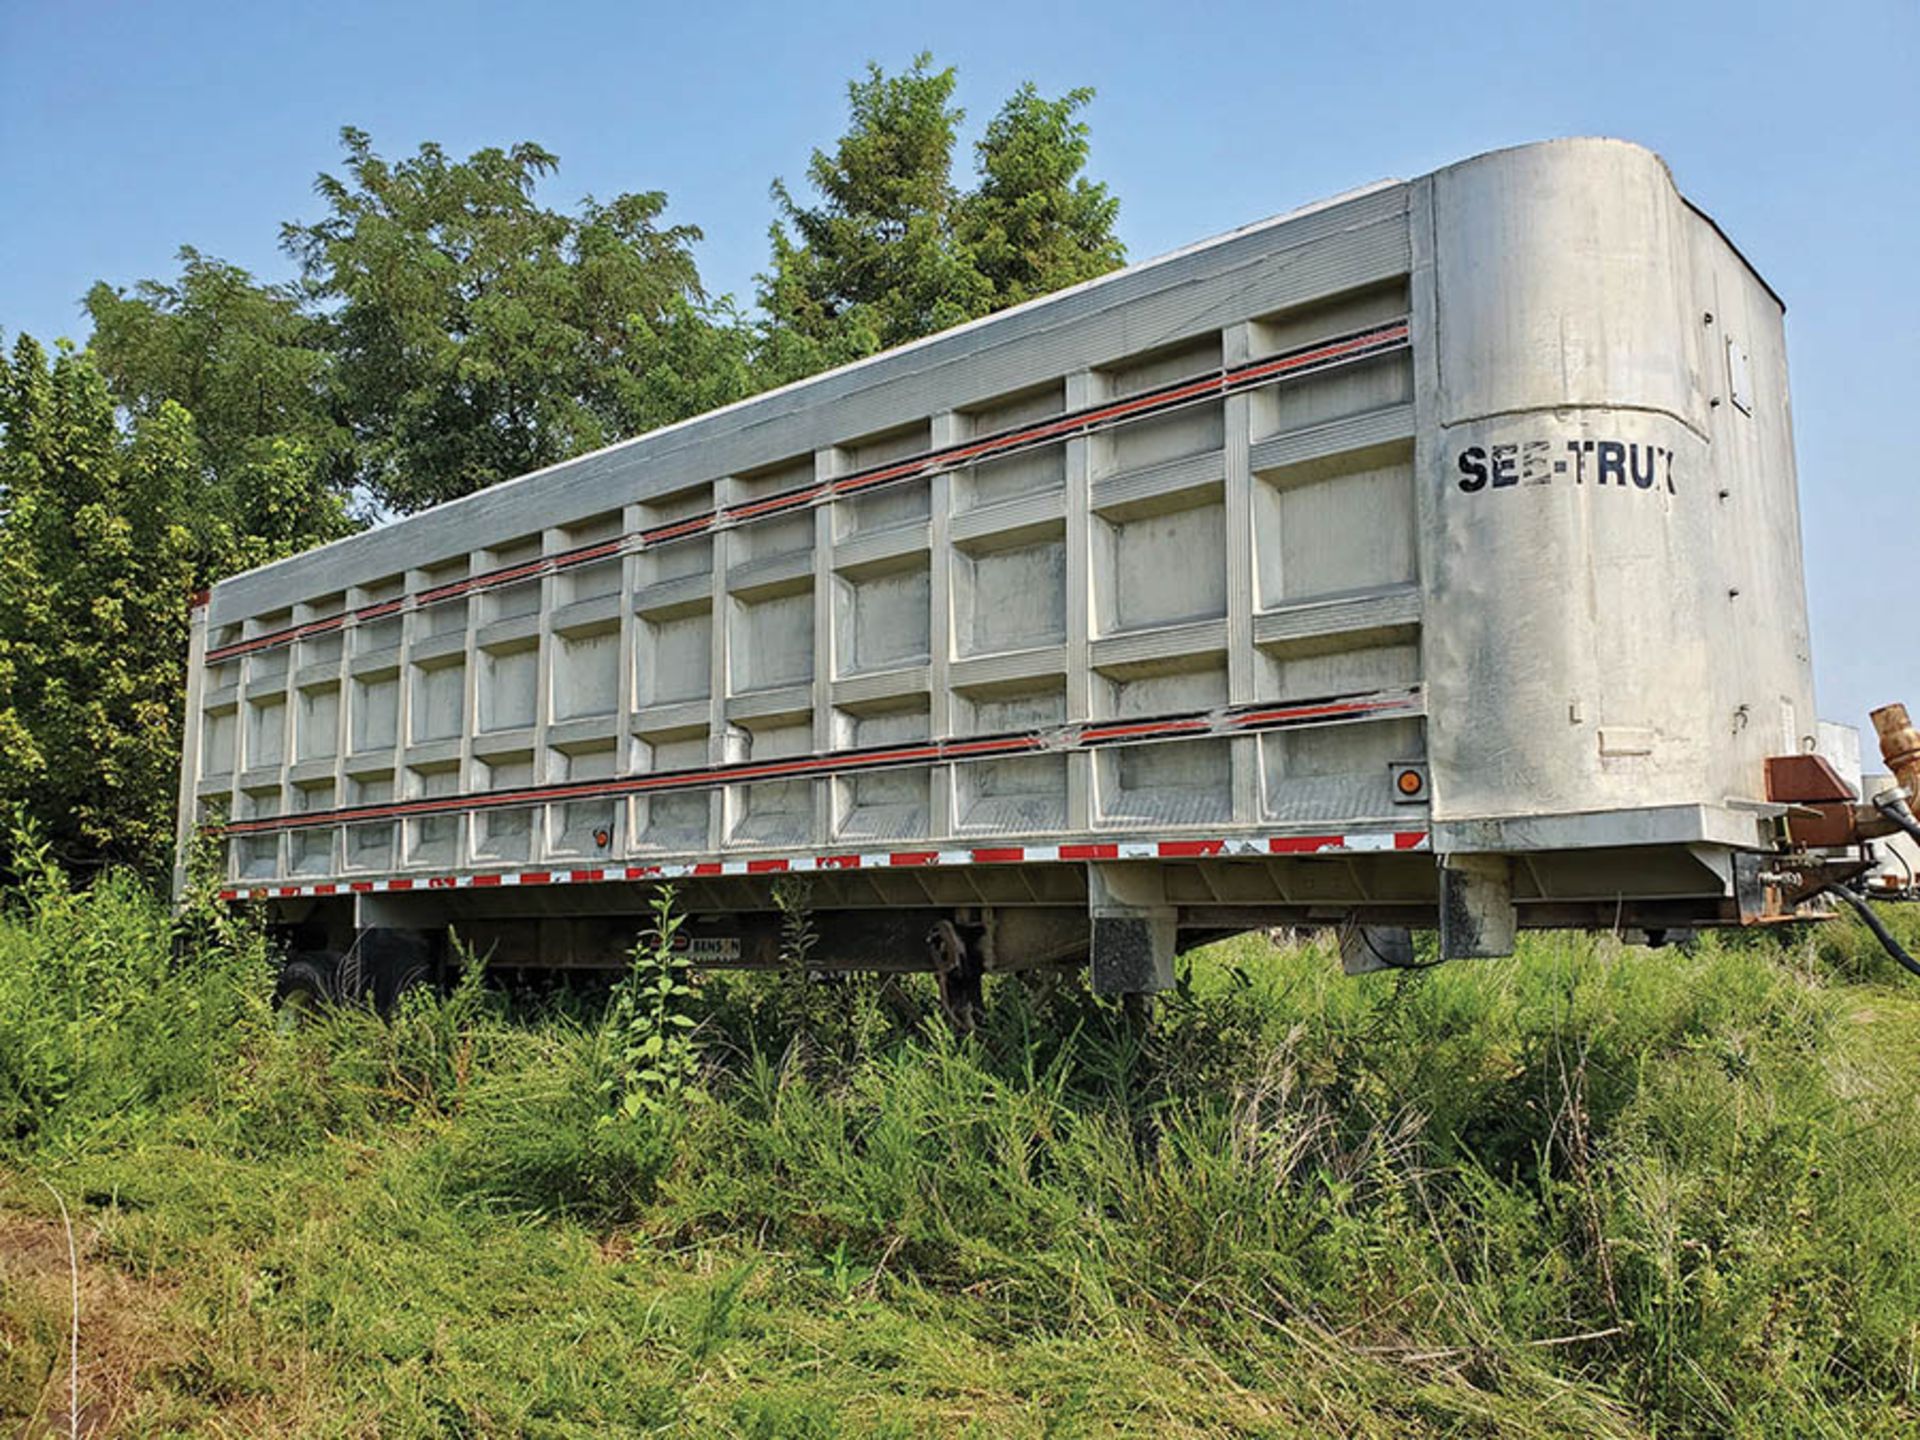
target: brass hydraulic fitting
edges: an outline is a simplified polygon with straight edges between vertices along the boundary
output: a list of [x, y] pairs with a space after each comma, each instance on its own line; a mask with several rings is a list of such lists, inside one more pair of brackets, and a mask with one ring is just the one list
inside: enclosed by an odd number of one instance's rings
[[1920, 800], [1920, 735], [1911, 722], [1906, 705], [1892, 704], [1872, 711], [1870, 717], [1877, 733], [1882, 757], [1898, 784], [1905, 789], [1910, 797]]

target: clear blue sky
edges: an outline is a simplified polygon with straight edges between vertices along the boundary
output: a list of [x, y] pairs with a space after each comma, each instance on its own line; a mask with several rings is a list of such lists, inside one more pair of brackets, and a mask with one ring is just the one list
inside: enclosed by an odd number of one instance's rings
[[1383, 176], [1412, 176], [1481, 150], [1543, 137], [1604, 132], [1651, 145], [1786, 298], [1820, 700], [1824, 715], [1864, 726], [1866, 709], [1891, 698], [1920, 706], [1920, 463], [1920, 2], [1732, 3], [1227, 4], [1025, 3], [723, 5], [408, 3], [131, 4], [0, 1], [0, 328], [85, 338], [78, 300], [90, 282], [169, 274], [181, 243], [283, 279], [277, 223], [316, 214], [312, 177], [337, 163], [337, 128], [357, 124], [390, 156], [432, 138], [456, 152], [534, 138], [563, 158], [549, 200], [663, 188], [673, 217], [705, 228], [700, 258], [708, 287], [747, 299], [766, 252], [770, 179], [801, 180], [809, 149], [840, 133], [846, 80], [869, 58], [899, 68], [921, 47], [958, 66], [972, 130], [1025, 78], [1051, 92], [1094, 85], [1094, 171], [1122, 197], [1121, 232], [1136, 259]]

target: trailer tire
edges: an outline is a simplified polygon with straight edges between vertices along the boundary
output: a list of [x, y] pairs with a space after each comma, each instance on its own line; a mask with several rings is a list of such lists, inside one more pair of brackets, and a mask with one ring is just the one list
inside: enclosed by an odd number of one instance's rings
[[276, 978], [273, 1003], [278, 1011], [295, 1016], [308, 1014], [336, 1000], [336, 968], [333, 957], [323, 952], [308, 952], [289, 957], [282, 965]]

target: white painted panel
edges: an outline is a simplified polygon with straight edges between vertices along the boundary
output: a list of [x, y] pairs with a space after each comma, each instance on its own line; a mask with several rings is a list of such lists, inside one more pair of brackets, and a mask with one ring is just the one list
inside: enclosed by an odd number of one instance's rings
[[357, 679], [352, 687], [351, 714], [352, 724], [351, 739], [354, 752], [361, 753], [392, 748], [397, 739], [399, 691], [397, 673], [389, 672], [382, 675]]
[[1103, 632], [1112, 633], [1156, 625], [1215, 618], [1226, 614], [1225, 505], [1215, 502], [1169, 512], [1102, 522], [1103, 547], [1096, 556], [1095, 581]]
[[208, 775], [229, 774], [234, 768], [238, 730], [238, 718], [236, 709], [228, 708], [223, 710], [207, 712], [203, 720], [202, 735], [203, 772]]
[[[1067, 757], [1063, 754], [1041, 754], [973, 763], [957, 767], [960, 824], [967, 829], [1001, 831], [1035, 830], [1043, 832], [1064, 827], [1067, 816]], [[963, 702], [968, 734], [1014, 733], [1059, 725], [1066, 716], [1065, 691], [1057, 681], [1032, 688], [989, 693]]]
[[464, 662], [455, 660], [431, 666], [414, 666], [413, 671], [413, 693], [411, 699], [411, 739], [413, 743], [454, 738], [460, 736], [464, 709]]
[[840, 633], [837, 639], [836, 653], [842, 675], [880, 669], [926, 660], [929, 653], [930, 605], [929, 572], [924, 555], [907, 568], [840, 578], [836, 588], [836, 610]]
[[286, 702], [283, 694], [250, 701], [247, 707], [248, 731], [246, 739], [245, 767], [251, 769], [281, 764], [285, 757]]
[[339, 744], [340, 691], [336, 684], [324, 687], [304, 689], [298, 692], [298, 708], [295, 722], [296, 758], [302, 761], [329, 758], [337, 752]]
[[1412, 581], [1417, 578], [1415, 507], [1410, 460], [1331, 474], [1316, 467], [1303, 480], [1287, 470], [1266, 478], [1256, 489], [1256, 537], [1261, 608], [1299, 600]]

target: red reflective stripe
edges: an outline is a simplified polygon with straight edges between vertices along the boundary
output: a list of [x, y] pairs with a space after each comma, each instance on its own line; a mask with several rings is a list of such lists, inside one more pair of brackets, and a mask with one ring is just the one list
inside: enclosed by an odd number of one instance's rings
[[789, 862], [785, 859], [762, 859], [747, 861], [746, 872], [751, 874], [783, 872], [789, 870]]
[[862, 857], [856, 853], [818, 857], [816, 864], [820, 869], [857, 869], [862, 867]]
[[612, 555], [621, 550], [626, 543], [626, 537], [621, 537], [571, 552], [564, 552], [551, 558], [551, 563], [556, 570], [568, 568]]
[[1235, 723], [1245, 725], [1276, 720], [1315, 718], [1323, 716], [1363, 713], [1384, 709], [1399, 708], [1413, 703], [1410, 698], [1396, 698], [1380, 701], [1350, 702], [1252, 712], [1235, 717]]
[[625, 868], [625, 879], [630, 880], [637, 880], [658, 877], [662, 872], [662, 866], [630, 866]]
[[1127, 725], [1088, 726], [1083, 731], [1083, 740], [1093, 741], [1144, 735], [1204, 732], [1212, 730], [1212, 723], [1205, 719], [1189, 719], [1167, 722], [1143, 722]]
[[1190, 858], [1217, 855], [1224, 847], [1224, 841], [1216, 839], [1167, 841], [1158, 842], [1158, 854], [1163, 858]]
[[1330, 847], [1338, 848], [1344, 844], [1343, 836], [1306, 836], [1302, 837], [1276, 837], [1268, 840], [1269, 852], [1280, 854], [1293, 853], [1311, 853]]
[[588, 883], [601, 881], [604, 877], [604, 872], [600, 869], [576, 869], [569, 872], [570, 881], [574, 883]]
[[945, 741], [938, 749], [939, 758], [961, 758], [1012, 751], [1038, 750], [1044, 748], [1044, 742], [1033, 736], [1023, 736], [974, 741]]
[[784, 509], [801, 508], [821, 494], [826, 492], [827, 487], [817, 485], [751, 502], [743, 502], [726, 508], [718, 513], [728, 520], [735, 520], [753, 518]]
[[639, 532], [643, 545], [649, 545], [703, 531], [712, 525], [716, 517], [712, 511], [677, 523]]
[[998, 848], [976, 848], [971, 853], [974, 863], [1005, 863], [1024, 861], [1026, 851], [1024, 847], [1002, 847]]
[[718, 862], [705, 862], [696, 864], [692, 868], [692, 874], [696, 877], [709, 877], [723, 875], [723, 865]]
[[1061, 860], [1097, 860], [1118, 858], [1119, 848], [1117, 844], [1088, 844], [1072, 845], [1059, 846], [1059, 856]]
[[911, 867], [931, 865], [938, 859], [939, 851], [916, 851], [914, 852], [892, 852], [888, 858], [888, 865], [895, 867]]
[[371, 893], [374, 889], [374, 882], [366, 881], [350, 882], [349, 889], [354, 893]]
[[1427, 832], [1403, 832], [1395, 834], [1394, 845], [1397, 850], [1407, 850], [1416, 849], [1428, 839]]

